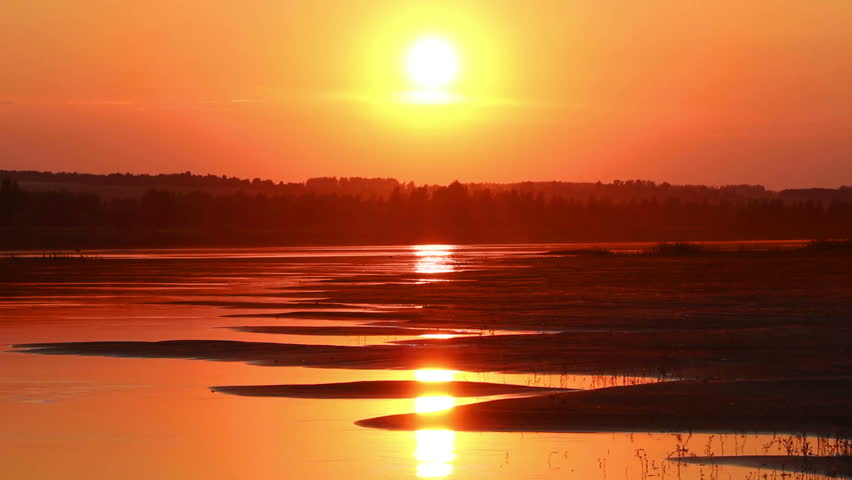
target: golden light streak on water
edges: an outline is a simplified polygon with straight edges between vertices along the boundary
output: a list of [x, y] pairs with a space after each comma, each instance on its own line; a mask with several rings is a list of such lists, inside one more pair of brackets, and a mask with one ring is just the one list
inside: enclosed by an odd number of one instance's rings
[[453, 408], [456, 404], [454, 397], [447, 395], [432, 395], [415, 398], [415, 412], [419, 414], [426, 414], [445, 411]]
[[414, 254], [417, 258], [414, 269], [418, 273], [428, 274], [453, 272], [455, 268], [452, 258], [452, 254], [455, 247], [451, 245], [417, 245], [412, 247]]
[[443, 369], [419, 369], [414, 372], [415, 379], [419, 382], [448, 382], [453, 380], [456, 373], [456, 371]]
[[414, 454], [417, 461], [417, 478], [444, 478], [450, 475], [453, 471], [452, 461], [457, 457], [454, 452], [455, 442], [455, 432], [447, 429], [428, 429], [415, 432], [416, 448]]
[[[415, 449], [414, 454], [417, 462], [416, 471], [417, 477], [434, 479], [445, 478], [453, 473], [453, 461], [456, 457], [454, 452], [455, 446], [455, 432], [448, 429], [424, 429], [415, 432]], [[456, 404], [456, 399], [450, 395], [428, 395], [415, 398], [415, 412], [419, 414], [432, 415], [439, 415], [453, 408]], [[431, 383], [452, 382], [457, 372], [452, 370], [425, 368], [414, 371], [414, 377], [418, 382]]]

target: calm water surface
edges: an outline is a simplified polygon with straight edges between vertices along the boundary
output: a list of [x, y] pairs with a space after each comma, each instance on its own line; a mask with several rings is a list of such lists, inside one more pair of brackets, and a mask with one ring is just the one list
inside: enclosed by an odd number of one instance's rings
[[[443, 380], [451, 379], [586, 388], [642, 382], [652, 379], [434, 371], [393, 371], [267, 367], [229, 362], [30, 355], [6, 351], [15, 343], [114, 340], [221, 339], [292, 343], [360, 345], [415, 338], [405, 335], [382, 337], [271, 335], [239, 332], [222, 327], [245, 325], [355, 325], [350, 321], [225, 318], [221, 315], [269, 311], [204, 305], [169, 305], [164, 302], [196, 301], [307, 302], [322, 299], [322, 280], [363, 274], [379, 276], [406, 271], [422, 274], [419, 282], [437, 281], [429, 275], [460, 270], [498, 268], [492, 263], [501, 256], [559, 249], [558, 245], [519, 245], [515, 246], [466, 246], [99, 251], [90, 253], [105, 259], [135, 259], [140, 262], [133, 278], [105, 283], [72, 282], [18, 285], [0, 301], [0, 466], [3, 478], [169, 479], [388, 478], [697, 479], [737, 479], [782, 478], [781, 473], [748, 468], [681, 465], [664, 460], [671, 455], [780, 454], [816, 439], [747, 435], [465, 433], [440, 430], [397, 432], [359, 428], [352, 422], [369, 417], [415, 411], [426, 412], [481, 400], [434, 397], [400, 400], [328, 400], [239, 397], [210, 392], [213, 385], [312, 383], [394, 379]], [[221, 259], [228, 272], [223, 275], [212, 261], [193, 275], [174, 279], [167, 261], [146, 266], [146, 259], [181, 261]], [[388, 308], [376, 305], [346, 305], [336, 310], [355, 311]], [[629, 250], [642, 246], [612, 244], [604, 247]]]

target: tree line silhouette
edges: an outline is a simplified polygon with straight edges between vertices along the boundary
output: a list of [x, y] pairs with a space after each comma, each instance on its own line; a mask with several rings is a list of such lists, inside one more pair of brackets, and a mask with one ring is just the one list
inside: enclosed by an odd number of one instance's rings
[[[146, 188], [136, 195], [56, 188], [38, 190], [8, 174], [0, 182], [0, 246], [7, 248], [77, 248], [142, 246], [451, 243], [517, 243], [595, 241], [671, 241], [824, 238], [852, 237], [852, 188], [769, 191], [757, 186], [718, 187], [661, 185], [645, 181], [581, 184], [550, 182], [499, 185], [453, 183], [446, 186], [404, 184], [391, 179], [316, 179], [268, 193], [248, 188], [226, 191], [195, 189], [180, 185], [169, 188]], [[192, 174], [178, 174], [193, 182]]]

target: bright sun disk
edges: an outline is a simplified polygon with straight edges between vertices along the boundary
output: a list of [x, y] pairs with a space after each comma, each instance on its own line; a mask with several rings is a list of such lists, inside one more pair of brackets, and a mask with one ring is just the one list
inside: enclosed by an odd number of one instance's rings
[[446, 40], [436, 37], [428, 37], [420, 40], [411, 47], [406, 57], [406, 66], [409, 77], [416, 86], [426, 89], [442, 89], [449, 85], [456, 77], [459, 67], [459, 60], [455, 48]]

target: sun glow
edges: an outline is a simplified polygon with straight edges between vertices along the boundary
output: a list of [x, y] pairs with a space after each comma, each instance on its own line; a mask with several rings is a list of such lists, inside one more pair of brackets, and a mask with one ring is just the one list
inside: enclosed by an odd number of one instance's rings
[[388, 10], [386, 16], [380, 17], [364, 40], [353, 52], [353, 60], [364, 67], [355, 70], [363, 83], [363, 94], [357, 95], [374, 108], [382, 125], [400, 129], [443, 134], [456, 131], [459, 126], [478, 121], [484, 109], [490, 109], [498, 103], [497, 98], [504, 96], [502, 89], [503, 80], [509, 78], [505, 67], [510, 49], [505, 43], [505, 36], [493, 19], [460, 2], [451, 8], [443, 2], [396, 2], [402, 5]]
[[419, 88], [431, 91], [439, 91], [445, 88], [455, 80], [459, 70], [459, 57], [454, 47], [447, 41], [439, 37], [430, 36], [417, 41], [410, 49], [406, 57], [406, 70], [412, 82]]

